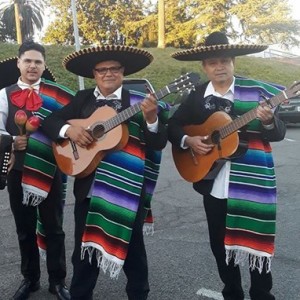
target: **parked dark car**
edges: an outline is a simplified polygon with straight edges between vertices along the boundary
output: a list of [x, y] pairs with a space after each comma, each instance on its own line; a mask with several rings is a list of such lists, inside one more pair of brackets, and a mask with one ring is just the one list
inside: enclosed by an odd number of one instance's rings
[[278, 113], [279, 113], [279, 118], [285, 122], [286, 123], [300, 123], [300, 97], [297, 96], [288, 100], [287, 100], [280, 105]]
[[[128, 90], [133, 90], [145, 93], [145, 94], [149, 93], [149, 90], [153, 93], [155, 92], [154, 88], [150, 82], [146, 79], [124, 78], [123, 81], [123, 87], [127, 89]], [[186, 99], [190, 92], [190, 90], [185, 90], [185, 91], [178, 93], [176, 98], [173, 104], [171, 104], [169, 115], [169, 117], [171, 117], [181, 103], [186, 100]], [[147, 85], [149, 89], [148, 91], [146, 87]]]
[[[150, 80], [144, 79], [126, 78], [123, 81], [123, 87], [128, 90], [133, 90], [145, 93], [145, 94], [149, 93], [149, 90], [150, 90], [150, 92], [154, 92], [154, 89], [152, 85], [149, 81]], [[149, 89], [147, 91], [147, 86]]]

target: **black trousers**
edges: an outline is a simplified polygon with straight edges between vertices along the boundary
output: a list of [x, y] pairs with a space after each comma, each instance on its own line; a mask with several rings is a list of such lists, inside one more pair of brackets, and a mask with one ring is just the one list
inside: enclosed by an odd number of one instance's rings
[[[23, 190], [21, 185], [22, 171], [12, 170], [8, 175], [7, 184], [11, 209], [14, 217], [19, 244], [21, 259], [21, 272], [24, 277], [34, 282], [40, 279], [40, 260], [39, 251], [37, 245], [36, 227], [37, 223], [37, 207], [22, 205], [23, 197]], [[61, 177], [58, 172], [54, 179], [52, 187], [48, 196], [38, 207], [40, 216], [46, 235], [46, 259], [49, 283], [55, 284], [64, 282], [66, 275], [65, 242], [64, 244], [65, 235], [62, 227], [63, 219], [62, 186]]]
[[[75, 248], [72, 256], [73, 270], [73, 275], [70, 290], [72, 300], [89, 300], [93, 298], [93, 291], [95, 287], [99, 273], [99, 270], [96, 259], [94, 254], [90, 263], [88, 254], [86, 252], [84, 259], [81, 259], [81, 241], [85, 226], [85, 222], [89, 207], [90, 199], [87, 198], [83, 201], [76, 201], [74, 210], [75, 220]], [[126, 292], [129, 300], [146, 300], [149, 292], [148, 269], [147, 259], [143, 235], [144, 212], [143, 203], [140, 203], [134, 225], [131, 239], [129, 245], [128, 253], [124, 264], [123, 269], [127, 278]]]
[[[227, 266], [225, 259], [225, 248], [224, 244], [227, 207], [227, 199], [218, 199], [208, 195], [203, 196], [208, 226], [210, 242], [210, 245], [216, 261], [220, 278], [224, 284], [224, 288], [222, 293], [225, 300], [240, 300], [244, 299], [244, 293], [242, 288], [240, 270], [238, 266], [234, 266], [233, 259]], [[272, 284], [272, 277], [271, 272], [267, 273], [265, 266], [261, 274], [257, 269], [250, 271], [251, 285], [249, 293], [252, 300], [272, 300], [276, 298], [271, 294]]]

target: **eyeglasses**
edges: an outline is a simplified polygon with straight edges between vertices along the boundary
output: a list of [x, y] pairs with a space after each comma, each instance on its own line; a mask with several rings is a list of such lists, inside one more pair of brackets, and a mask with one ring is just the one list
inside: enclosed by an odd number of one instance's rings
[[114, 66], [112, 67], [107, 67], [109, 68], [104, 67], [100, 68], [95, 68], [94, 70], [100, 75], [106, 75], [109, 70], [112, 74], [118, 74], [123, 67], [124, 66]]

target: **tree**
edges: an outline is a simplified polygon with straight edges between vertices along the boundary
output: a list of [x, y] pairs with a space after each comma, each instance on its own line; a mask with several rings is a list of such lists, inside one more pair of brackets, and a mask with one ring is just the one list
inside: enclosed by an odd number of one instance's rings
[[254, 39], [258, 42], [269, 44], [275, 44], [279, 43], [287, 47], [290, 45], [299, 45], [296, 37], [299, 33], [300, 25], [299, 27], [299, 22], [292, 20], [290, 16], [291, 12], [285, 1], [275, 0], [253, 0], [245, 2], [240, 0], [235, 5], [230, 7], [230, 15], [236, 15], [239, 27], [240, 28], [233, 33], [233, 37], [236, 38], [240, 36], [239, 32], [243, 32], [242, 39], [250, 41]]
[[224, 31], [234, 40], [238, 42], [247, 42], [271, 44], [276, 43], [293, 46], [299, 44], [299, 37], [300, 23], [291, 18], [291, 11], [286, 1], [278, 0], [184, 0], [165, 0], [165, 4], [168, 9], [166, 12], [166, 44], [170, 46], [191, 47], [203, 42], [204, 38], [210, 33], [217, 30]]
[[[138, 20], [143, 18], [143, 0], [104, 0], [100, 1], [88, 0], [77, 0], [76, 5], [79, 34], [80, 35], [82, 44], [89, 44], [110, 43], [114, 42], [118, 33], [125, 33], [128, 23]], [[70, 0], [49, 0], [53, 15], [57, 17], [49, 26], [45, 34], [44, 42], [71, 44], [74, 42], [72, 22], [72, 17], [70, 9]]]
[[[156, 5], [150, 5], [149, 1], [135, 0], [104, 0], [100, 1], [88, 0], [76, 0], [78, 16], [78, 25], [83, 44], [114, 42], [114, 33], [118, 30], [126, 35], [127, 44], [132, 45], [155, 47], [160, 39], [158, 24], [161, 8], [158, 4], [164, 3], [165, 11], [164, 30], [165, 46], [182, 47], [192, 47], [201, 43], [208, 34], [217, 30], [226, 32], [234, 41], [271, 44], [273, 43], [294, 46], [299, 45], [299, 41], [300, 23], [291, 18], [291, 12], [286, 1], [278, 0], [157, 0]], [[73, 32], [69, 0], [50, 0], [56, 19], [46, 33], [44, 42], [57, 43], [73, 43]]]
[[43, 26], [44, 6], [45, 1], [41, 0], [9, 0], [3, 1], [0, 5], [0, 15], [2, 14], [1, 22], [3, 23], [5, 30], [6, 37], [10, 39], [16, 40], [17, 34], [18, 24], [20, 24], [21, 39], [17, 39], [19, 43], [26, 39], [32, 38], [36, 30], [41, 30]]

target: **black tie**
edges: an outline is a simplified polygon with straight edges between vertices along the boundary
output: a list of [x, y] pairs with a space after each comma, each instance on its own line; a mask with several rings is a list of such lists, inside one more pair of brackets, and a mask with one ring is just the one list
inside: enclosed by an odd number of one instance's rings
[[109, 99], [111, 100], [105, 99], [96, 99], [96, 107], [101, 107], [105, 105], [109, 106], [116, 110], [117, 112], [121, 111], [122, 107], [122, 103], [120, 99]]

